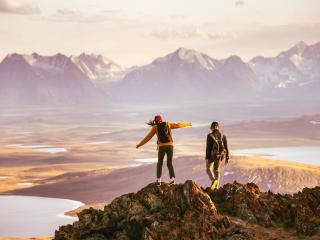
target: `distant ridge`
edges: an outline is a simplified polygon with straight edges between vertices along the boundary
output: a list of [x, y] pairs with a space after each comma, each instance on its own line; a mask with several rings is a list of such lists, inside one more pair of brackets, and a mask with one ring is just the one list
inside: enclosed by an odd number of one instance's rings
[[70, 104], [93, 103], [97, 103], [104, 100], [104, 94], [98, 89], [94, 85], [87, 76], [83, 74], [77, 66], [73, 63], [69, 57], [59, 53], [52, 56], [42, 56], [35, 53], [28, 55], [22, 55], [14, 53], [8, 55], [0, 64], [0, 104], [18, 104], [29, 105], [58, 104]]
[[320, 42], [310, 45], [302, 41], [273, 57], [255, 57], [247, 63], [237, 56], [231, 56], [223, 60], [219, 60], [192, 49], [180, 48], [162, 57], [157, 58], [149, 64], [125, 69], [113, 61], [101, 55], [83, 53], [78, 56], [72, 56], [68, 57], [59, 53], [52, 56], [42, 56], [36, 53], [28, 55], [10, 54], [0, 63], [0, 104], [13, 103], [21, 104], [68, 103], [100, 103], [104, 104], [109, 101], [127, 103], [144, 103], [150, 101], [154, 104], [183, 103], [217, 103], [226, 104], [234, 102], [289, 101], [320, 101], [320, 79]]

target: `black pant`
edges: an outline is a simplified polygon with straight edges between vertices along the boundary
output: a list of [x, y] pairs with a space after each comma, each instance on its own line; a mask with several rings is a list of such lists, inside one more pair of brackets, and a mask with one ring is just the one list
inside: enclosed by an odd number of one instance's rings
[[175, 177], [175, 175], [172, 163], [173, 155], [173, 146], [160, 146], [158, 151], [158, 155], [157, 172], [157, 178], [160, 178], [162, 174], [162, 170], [163, 162], [165, 154], [167, 155], [167, 165], [169, 172], [170, 179]]

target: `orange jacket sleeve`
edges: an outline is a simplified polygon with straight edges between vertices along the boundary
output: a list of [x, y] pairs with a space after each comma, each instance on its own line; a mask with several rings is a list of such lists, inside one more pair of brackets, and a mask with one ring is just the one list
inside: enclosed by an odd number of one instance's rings
[[183, 128], [185, 127], [192, 126], [192, 123], [190, 122], [183, 122], [179, 123], [169, 123], [171, 129]]
[[137, 146], [139, 147], [144, 145], [145, 144], [151, 139], [152, 139], [152, 138], [156, 133], [156, 126], [152, 126], [151, 130], [150, 131], [141, 141]]

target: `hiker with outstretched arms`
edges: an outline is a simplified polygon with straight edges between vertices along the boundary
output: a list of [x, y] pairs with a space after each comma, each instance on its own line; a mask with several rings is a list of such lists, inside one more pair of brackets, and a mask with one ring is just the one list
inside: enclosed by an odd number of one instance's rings
[[150, 131], [140, 143], [136, 145], [136, 149], [140, 147], [147, 143], [156, 133], [157, 137], [158, 154], [157, 173], [157, 179], [156, 181], [157, 185], [161, 185], [162, 166], [165, 155], [167, 155], [167, 166], [169, 171], [170, 181], [169, 185], [175, 184], [175, 174], [174, 169], [172, 164], [173, 154], [173, 141], [172, 136], [171, 129], [183, 128], [188, 126], [192, 126], [192, 122], [184, 123], [177, 123], [163, 122], [161, 115], [156, 115], [153, 121], [148, 122], [151, 127]]
[[219, 185], [220, 179], [221, 163], [225, 158], [225, 164], [227, 164], [229, 160], [229, 152], [227, 143], [227, 139], [225, 135], [220, 132], [218, 122], [212, 122], [211, 127], [212, 132], [207, 135], [206, 150], [206, 170], [209, 177], [212, 182], [211, 187], [210, 185], [211, 190], [212, 190], [216, 189]]

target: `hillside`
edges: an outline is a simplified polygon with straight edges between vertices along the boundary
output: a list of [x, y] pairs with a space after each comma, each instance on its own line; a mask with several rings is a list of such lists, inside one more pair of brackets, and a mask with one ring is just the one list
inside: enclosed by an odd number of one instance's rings
[[[46, 179], [36, 184], [32, 187], [7, 192], [7, 194], [43, 196], [73, 199], [81, 201], [87, 204], [95, 204], [105, 202], [109, 202], [116, 197], [128, 192], [136, 191], [149, 183], [154, 181], [154, 172], [156, 168], [155, 164], [149, 164], [136, 167], [122, 168], [111, 172], [101, 171], [76, 172]], [[240, 157], [232, 156], [228, 165], [223, 164], [221, 184], [229, 183], [236, 180], [242, 183], [255, 182], [264, 192], [269, 190], [279, 193], [293, 193], [301, 190], [305, 187], [312, 187], [320, 185], [320, 168], [315, 166], [291, 162], [271, 160], [267, 160], [255, 157]], [[191, 178], [198, 184], [205, 187], [210, 185], [208, 177], [205, 171], [205, 165], [203, 157], [182, 157], [174, 159], [174, 166], [178, 182], [183, 182]], [[167, 171], [164, 165], [164, 181], [167, 177]]]
[[[79, 220], [71, 225], [62, 226], [55, 233], [55, 240], [92, 239], [106, 240], [111, 239], [149, 239], [159, 240], [166, 239], [196, 239], [200, 240], [215, 239], [241, 239], [245, 240], [256, 239], [294, 239], [298, 236], [308, 236], [308, 239], [319, 239], [319, 230], [320, 216], [319, 212], [320, 202], [320, 188], [306, 189], [294, 195], [276, 195], [271, 192], [264, 193], [253, 183], [242, 185], [236, 182], [227, 185], [209, 195], [192, 181], [188, 180], [183, 184], [171, 186], [164, 184], [160, 186], [150, 184], [137, 192], [126, 194], [115, 199], [102, 210], [87, 209], [78, 214]], [[238, 220], [243, 219], [247, 225]], [[295, 230], [293, 234], [290, 229]], [[231, 219], [227, 215], [233, 216]]]

